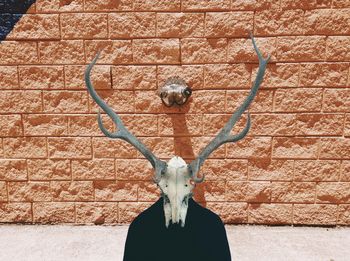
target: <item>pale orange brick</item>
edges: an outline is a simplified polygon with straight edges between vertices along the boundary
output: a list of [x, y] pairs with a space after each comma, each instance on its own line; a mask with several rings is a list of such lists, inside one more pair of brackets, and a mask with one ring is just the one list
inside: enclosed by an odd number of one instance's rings
[[268, 225], [275, 224], [288, 224], [292, 223], [292, 204], [249, 204], [248, 211], [248, 223], [259, 224], [270, 224]]
[[[154, 154], [159, 158], [170, 158], [174, 156], [175, 146], [173, 138], [159, 137], [143, 137], [138, 139], [147, 146], [146, 147]], [[144, 158], [144, 157], [138, 150], [138, 158]]]
[[162, 86], [168, 78], [169, 78], [173, 76], [178, 76], [182, 78], [192, 89], [202, 89], [203, 87], [204, 82], [203, 71], [203, 66], [201, 65], [172, 65], [168, 66], [158, 66], [157, 69], [157, 80], [158, 86]]
[[4, 154], [5, 158], [42, 158], [47, 157], [46, 138], [42, 137], [18, 137], [16, 138], [4, 138], [3, 140]]
[[[99, 90], [98, 94], [108, 105], [110, 107], [117, 113], [123, 112], [126, 113], [133, 113], [134, 111], [134, 95], [133, 91], [108, 90]], [[94, 101], [92, 97], [89, 95], [90, 112], [95, 113], [99, 111], [103, 112], [102, 108], [100, 108], [98, 104]], [[104, 118], [110, 117], [105, 114], [103, 117]]]
[[348, 25], [349, 25], [350, 21], [349, 10], [345, 9], [320, 9], [316, 10], [313, 10], [305, 12], [304, 22], [305, 34], [312, 35], [345, 35], [350, 33], [350, 29]]
[[317, 184], [317, 202], [320, 203], [348, 203], [350, 198], [350, 183], [348, 182], [321, 182]]
[[248, 206], [247, 203], [241, 203], [221, 202], [208, 202], [207, 204], [207, 208], [211, 210], [215, 213], [219, 215], [222, 220], [225, 224], [238, 224], [247, 223], [248, 219], [248, 215], [247, 210]]
[[280, 3], [279, 1], [269, 0], [234, 0], [231, 2], [231, 6], [230, 10], [234, 10], [232, 11], [239, 10], [261, 10], [280, 9]]
[[31, 204], [29, 203], [0, 203], [0, 222], [11, 223], [16, 222], [20, 222], [22, 223], [27, 222], [31, 222], [32, 220], [32, 213]]
[[[201, 115], [191, 114], [171, 114], [169, 115], [162, 114], [158, 115], [159, 121], [159, 134], [163, 136], [189, 136], [202, 135], [202, 124], [203, 124]], [[207, 135], [211, 133], [206, 132]]]
[[[82, 89], [86, 90], [87, 88], [84, 79], [84, 75], [86, 68], [86, 66], [71, 65], [73, 66], [67, 65], [69, 66], [65, 66], [65, 85], [67, 89]], [[111, 81], [111, 67], [107, 65], [95, 65], [91, 73], [91, 80], [93, 85], [95, 89], [111, 89], [112, 82]]]
[[94, 181], [95, 199], [98, 201], [135, 201], [137, 200], [137, 196], [138, 184], [133, 182], [123, 181]]
[[316, 88], [298, 88], [296, 89], [277, 89], [275, 93], [274, 102], [274, 111], [279, 112], [297, 112], [320, 111], [322, 104], [322, 89]]
[[157, 13], [157, 36], [160, 37], [200, 37], [204, 36], [204, 13]]
[[1, 56], [0, 64], [13, 64], [13, 65], [33, 63], [37, 63], [39, 59], [38, 56], [37, 48], [37, 44], [36, 42], [14, 41], [2, 41], [1, 45], [0, 46], [0, 58]]
[[133, 58], [133, 54], [132, 45], [130, 40], [93, 40], [95, 41], [86, 40], [85, 42], [86, 60], [89, 64], [93, 59], [99, 50], [101, 52], [100, 57], [97, 63], [108, 64], [127, 64], [132, 62]]
[[271, 156], [271, 138], [269, 137], [245, 137], [245, 138], [237, 142], [233, 143], [228, 143], [227, 146], [227, 157], [230, 158], [267, 158]]
[[168, 39], [133, 39], [133, 62], [141, 64], [178, 64], [180, 61], [180, 44], [179, 39], [172, 38]]
[[337, 205], [333, 205], [329, 204], [325, 205], [321, 204], [294, 204], [293, 209], [293, 223], [296, 224], [320, 225], [329, 225], [336, 224], [337, 216]]
[[22, 136], [23, 134], [22, 124], [21, 119], [21, 115], [17, 114], [12, 114], [10, 115], [0, 115], [0, 136]]
[[23, 114], [23, 121], [24, 135], [33, 136], [55, 135], [56, 136], [67, 135], [67, 116], [57, 115], [34, 114]]
[[158, 132], [158, 120], [156, 115], [140, 114], [136, 115], [121, 115], [121, 118], [123, 122], [126, 127], [133, 135], [140, 136], [157, 136]]
[[115, 173], [114, 160], [112, 159], [94, 159], [92, 160], [72, 160], [72, 176], [73, 180], [96, 180], [100, 179], [102, 180], [115, 179]]
[[17, 159], [10, 160], [4, 159], [0, 159], [0, 180], [15, 181], [22, 181], [27, 180], [27, 165], [26, 160], [22, 159], [17, 160]]
[[25, 14], [21, 16], [20, 21], [16, 24], [11, 32], [7, 35], [6, 39], [22, 40], [41, 39], [60, 39], [59, 18], [58, 14]]
[[338, 135], [342, 135], [343, 131], [344, 115], [340, 114], [297, 114], [296, 119], [296, 134], [299, 135]]
[[270, 202], [271, 198], [271, 183], [262, 181], [248, 182], [242, 181], [228, 181], [226, 184], [226, 201], [237, 201], [258, 202], [260, 203], [265, 202]]
[[140, 180], [151, 181], [154, 176], [155, 172], [151, 164], [148, 160], [144, 159], [115, 159], [116, 175], [116, 179], [119, 180], [127, 180], [132, 181]]
[[291, 181], [293, 178], [293, 164], [294, 164], [293, 160], [279, 160], [267, 158], [251, 159], [248, 162], [248, 174], [249, 180], [260, 180], [281, 181]]
[[[137, 113], [158, 113], [163, 112], [167, 109], [171, 109], [167, 107], [163, 108], [166, 106], [162, 104], [162, 103], [160, 98], [156, 92], [154, 91], [136, 91], [135, 94], [135, 109]], [[185, 106], [181, 106], [182, 109]]]
[[[259, 90], [257, 94], [249, 108], [248, 108], [250, 113], [255, 112], [272, 112], [273, 96], [273, 91], [269, 90]], [[240, 90], [235, 90], [233, 91], [227, 91], [226, 100], [226, 112], [230, 113], [234, 113], [236, 109], [240, 106], [249, 94], [249, 91], [245, 90], [244, 91]], [[215, 112], [219, 112], [218, 110]]]
[[226, 38], [214, 38], [210, 39], [206, 38], [182, 38], [181, 41], [181, 59], [182, 63], [191, 63], [189, 64], [198, 63], [220, 63], [227, 62], [227, 47], [228, 43]]
[[350, 8], [350, 0], [336, 0], [338, 1], [333, 1], [332, 6], [334, 8]]
[[[97, 115], [74, 115], [72, 116], [68, 116], [68, 134], [72, 136], [104, 136], [98, 125]], [[114, 128], [114, 124], [110, 118], [104, 115], [102, 118], [103, 125], [108, 129], [111, 130]]]
[[[247, 62], [253, 62], [258, 63], [258, 58], [253, 46], [251, 39], [247, 38], [248, 39], [237, 38], [233, 38], [228, 40], [227, 57], [227, 61], [232, 63]], [[276, 59], [276, 38], [272, 37], [266, 38], [262, 38], [254, 37], [256, 43], [260, 51], [265, 59], [269, 54], [271, 57], [270, 62], [274, 62]]]
[[133, 6], [133, 0], [122, 0], [118, 1], [112, 0], [98, 0], [100, 1], [92, 0], [85, 0], [84, 3], [85, 11], [107, 11], [126, 10], [131, 11]]
[[137, 196], [138, 201], [144, 201], [148, 202], [151, 201], [155, 201], [159, 199], [160, 197], [160, 190], [157, 185], [152, 181], [144, 181], [138, 183], [138, 193], [137, 191], [138, 196], [138, 198]]
[[156, 66], [112, 66], [112, 73], [113, 89], [130, 90], [138, 89], [153, 90], [157, 89], [157, 84], [156, 77], [157, 75]]
[[304, 10], [282, 10], [268, 9], [260, 12], [256, 12], [254, 19], [255, 26], [254, 31], [254, 35], [262, 35], [266, 36], [277, 35], [298, 35], [303, 34], [303, 30], [304, 26], [303, 22], [304, 18]]
[[218, 0], [214, 1], [210, 0], [182, 0], [182, 4], [181, 7], [183, 11], [218, 11], [229, 10], [230, 6], [230, 1], [228, 0]]
[[52, 159], [59, 158], [86, 159], [90, 159], [92, 156], [92, 152], [91, 139], [86, 137], [48, 137], [48, 145], [49, 157]]
[[40, 159], [33, 159], [31, 160], [27, 160], [28, 168], [28, 176], [29, 180], [47, 181], [54, 180], [71, 180], [71, 167], [70, 160], [62, 160]]
[[232, 37], [245, 36], [248, 31], [253, 31], [254, 16], [254, 12], [207, 12], [205, 18], [205, 29], [206, 27], [205, 36], [208, 37]]
[[203, 90], [205, 91], [196, 91], [192, 93], [192, 100], [188, 103], [187, 103], [189, 107], [188, 113], [223, 113], [225, 108], [224, 109], [225, 99], [225, 91], [219, 90], [215, 90], [209, 91]]
[[112, 13], [108, 15], [109, 36], [111, 39], [116, 38], [134, 38], [155, 37], [156, 33], [156, 13], [152, 12], [126, 12], [122, 13]]
[[211, 64], [204, 66], [204, 81], [205, 83], [204, 88], [206, 89], [215, 88], [213, 89], [220, 88], [226, 88], [230, 89], [235, 88], [250, 88], [251, 86], [250, 80], [251, 76], [251, 66], [243, 64]]
[[152, 202], [121, 202], [118, 204], [119, 222], [117, 223], [126, 223], [130, 224], [140, 213], [144, 211], [148, 208], [154, 203]]
[[319, 157], [325, 159], [350, 159], [350, 139], [348, 138], [338, 137], [340, 138], [321, 138], [320, 147], [320, 153]]
[[36, 9], [38, 13], [43, 13], [62, 12], [74, 12], [83, 11], [83, 6], [84, 0], [37, 0], [36, 3]]
[[4, 202], [8, 201], [7, 190], [7, 185], [5, 181], [0, 181], [0, 202]]
[[167, 1], [159, 0], [135, 0], [133, 3], [133, 9], [136, 11], [180, 11], [181, 4], [180, 0]]
[[339, 205], [338, 208], [338, 217], [337, 224], [345, 225], [349, 225], [350, 223], [350, 205], [346, 204], [342, 205]]
[[340, 171], [340, 161], [334, 160], [295, 160], [294, 167], [294, 180], [297, 181], [336, 181], [339, 179]]
[[309, 1], [301, 0], [281, 0], [281, 7], [284, 9], [301, 9], [305, 10], [306, 9], [325, 8], [330, 8], [332, 3], [332, 0], [307, 0]]
[[64, 89], [64, 79], [63, 66], [19, 66], [19, 83], [21, 88], [26, 89]]
[[282, 203], [290, 202], [297, 203], [315, 203], [316, 183], [312, 182], [277, 182], [273, 181], [271, 185], [271, 202]]
[[84, 49], [82, 40], [70, 40], [68, 41], [51, 41], [39, 42], [39, 47], [40, 64], [77, 64], [85, 62], [84, 55]]
[[345, 114], [345, 119], [344, 132], [344, 136], [348, 136], [346, 137], [350, 136], [350, 114]]
[[205, 202], [216, 201], [225, 201], [225, 181], [223, 180], [215, 180], [217, 181], [209, 180], [205, 180], [207, 181], [202, 183], [198, 185], [197, 186], [197, 191], [200, 190], [204, 191], [203, 192], [203, 198]]
[[199, 172], [199, 176], [205, 175], [205, 181], [216, 180], [247, 180], [247, 160], [241, 159], [243, 160], [225, 159], [207, 159], [204, 163]]
[[291, 136], [295, 135], [296, 130], [296, 126], [295, 124], [296, 118], [294, 114], [286, 114], [280, 113], [282, 114], [255, 114], [251, 115], [251, 130], [248, 132], [252, 135], [259, 135], [280, 136]]
[[350, 36], [329, 36], [327, 39], [327, 48], [326, 57], [328, 61], [350, 61]]
[[[228, 121], [230, 117], [230, 115], [226, 114], [204, 114], [203, 117], [203, 133], [206, 135], [217, 135]], [[231, 131], [231, 134], [238, 133], [243, 129], [246, 123], [246, 117], [242, 116], [235, 125]]]
[[304, 62], [313, 61], [323, 61], [326, 57], [326, 37], [322, 36], [287, 36], [283, 37], [277, 37], [277, 60], [281, 62], [297, 62], [306, 61]]
[[103, 202], [105, 203], [92, 203], [89, 202], [85, 203], [76, 203], [76, 223], [81, 224], [93, 224], [97, 225], [108, 224], [114, 224], [118, 223], [118, 203], [113, 202], [109, 203]]
[[84, 113], [88, 112], [88, 95], [86, 91], [68, 91], [43, 91], [43, 98], [44, 112], [53, 113]]
[[122, 140], [118, 139], [112, 139], [105, 137], [95, 137], [92, 139], [93, 151], [93, 157], [96, 158], [127, 158], [127, 159], [136, 157], [137, 151], [132, 145]]
[[25, 113], [42, 112], [42, 106], [41, 91], [30, 90], [28, 91], [16, 91], [4, 90], [6, 91], [1, 91], [0, 96], [0, 109], [2, 113]]
[[343, 181], [350, 181], [350, 160], [343, 160], [341, 166], [341, 173], [340, 180]]
[[33, 220], [34, 222], [43, 223], [55, 224], [56, 223], [74, 223], [75, 221], [75, 208], [74, 203], [70, 203], [48, 202], [41, 202], [39, 203], [33, 203]]
[[318, 144], [319, 142], [317, 138], [297, 137], [274, 137], [272, 144], [272, 158], [308, 158], [313, 159], [317, 158], [318, 152]]
[[350, 112], [350, 89], [325, 89], [324, 91], [323, 104], [323, 110], [326, 112]]
[[52, 201], [52, 197], [50, 187], [50, 183], [48, 182], [9, 182], [8, 184], [8, 188], [9, 200], [12, 201], [21, 201], [25, 202], [42, 201]]
[[93, 182], [91, 181], [51, 181], [50, 185], [52, 192], [53, 201], [93, 201], [94, 199], [94, 189]]
[[3, 89], [17, 89], [19, 88], [18, 71], [17, 66], [0, 66], [0, 88]]

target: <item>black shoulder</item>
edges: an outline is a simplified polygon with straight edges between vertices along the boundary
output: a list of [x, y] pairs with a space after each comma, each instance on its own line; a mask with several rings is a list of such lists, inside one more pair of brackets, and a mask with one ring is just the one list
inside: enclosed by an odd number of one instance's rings
[[205, 222], [209, 222], [210, 224], [217, 223], [217, 225], [223, 225], [223, 223], [219, 215], [209, 209], [206, 208], [202, 206], [193, 200], [192, 200], [188, 203], [194, 206], [193, 207], [193, 208], [196, 213], [196, 216], [198, 216], [202, 217], [200, 218], [205, 220]]
[[148, 208], [142, 212], [131, 222], [130, 227], [131, 228], [139, 227], [137, 226], [141, 223], [144, 228], [145, 224], [150, 222], [152, 223], [156, 220], [160, 218], [162, 209], [162, 203], [160, 198], [158, 201], [153, 204]]

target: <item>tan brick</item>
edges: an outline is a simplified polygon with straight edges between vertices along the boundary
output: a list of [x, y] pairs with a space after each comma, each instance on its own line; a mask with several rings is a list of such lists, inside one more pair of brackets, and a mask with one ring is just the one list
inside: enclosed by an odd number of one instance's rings
[[148, 208], [154, 203], [152, 202], [121, 202], [118, 204], [119, 218], [119, 223], [126, 223], [130, 224], [134, 219], [137, 216], [142, 212]]
[[15, 181], [20, 181], [27, 180], [27, 165], [26, 160], [22, 159], [6, 160], [8, 159], [0, 159], [0, 180]]
[[179, 39], [169, 38], [171, 39], [133, 39], [133, 59], [135, 63], [146, 64], [178, 64], [180, 61], [180, 44]]
[[313, 61], [324, 61], [326, 53], [326, 37], [320, 36], [288, 36], [284, 37], [277, 37], [277, 60], [281, 62], [294, 62], [299, 61], [297, 62], [306, 61], [304, 62]]
[[317, 10], [306, 11], [304, 20], [305, 30], [305, 34], [322, 35], [330, 35], [334, 34], [339, 35], [345, 35], [350, 33], [350, 30], [348, 26], [350, 22], [350, 17], [347, 9], [342, 9], [319, 9]]
[[22, 124], [21, 119], [21, 115], [17, 114], [12, 114], [10, 115], [0, 115], [0, 136], [22, 136], [23, 134]]
[[290, 202], [297, 203], [315, 203], [316, 183], [312, 182], [277, 182], [273, 181], [271, 187], [271, 202], [282, 203]]
[[317, 158], [318, 152], [318, 144], [319, 142], [317, 138], [297, 137], [274, 137], [272, 144], [272, 158], [308, 158], [313, 159]]
[[228, 0], [219, 0], [215, 1], [207, 0], [182, 0], [182, 5], [181, 7], [183, 11], [218, 11], [229, 10], [230, 6], [230, 1]]
[[270, 157], [271, 153], [271, 138], [269, 137], [245, 137], [245, 138], [237, 142], [233, 143], [228, 143], [227, 146], [227, 157], [230, 158], [265, 158]]
[[231, 10], [259, 10], [280, 9], [280, 5], [279, 1], [269, 0], [235, 0], [231, 2]]
[[[168, 115], [162, 114], [158, 114], [159, 122], [159, 134], [162, 136], [189, 136], [202, 135], [202, 115], [190, 114], [185, 115], [181, 114], [172, 114]], [[211, 133], [206, 132], [207, 135]]]
[[0, 46], [0, 58], [1, 56], [0, 64], [7, 64], [5, 65], [11, 64], [15, 65], [33, 63], [37, 63], [39, 59], [38, 56], [37, 48], [37, 44], [36, 42], [14, 41], [2, 41], [1, 45]]
[[181, 41], [181, 59], [182, 63], [187, 63], [191, 64], [196, 63], [220, 63], [227, 62], [227, 47], [228, 43], [226, 38], [214, 38], [210, 39], [204, 38], [182, 38]]
[[89, 203], [76, 203], [76, 222], [80, 224], [91, 224], [100, 225], [105, 223], [108, 224], [114, 224], [118, 223], [118, 203], [113, 202], [109, 203], [103, 202], [105, 203], [93, 203], [87, 202]]
[[294, 180], [297, 181], [336, 181], [339, 179], [340, 171], [340, 161], [334, 160], [295, 160], [294, 167]]
[[86, 61], [89, 62], [93, 60], [98, 51], [101, 51], [100, 57], [97, 63], [108, 64], [127, 64], [132, 62], [133, 58], [132, 44], [130, 40], [96, 40], [92, 41], [88, 40], [85, 40], [86, 56]]
[[350, 8], [350, 1], [348, 0], [336, 0], [338, 1], [333, 1], [332, 3], [332, 7], [335, 8]]
[[[258, 58], [253, 46], [251, 39], [233, 38], [228, 40], [227, 56], [227, 60], [229, 63], [248, 62], [253, 62], [258, 63]], [[268, 38], [259, 38], [255, 37], [256, 43], [260, 51], [265, 58], [269, 55], [271, 56], [270, 62], [276, 62], [276, 38], [272, 37]]]
[[91, 181], [51, 181], [51, 187], [53, 199], [53, 201], [93, 201], [94, 199], [94, 189], [93, 182]]
[[88, 112], [88, 97], [86, 91], [70, 91], [64, 90], [66, 91], [44, 91], [43, 96], [44, 112], [53, 113], [84, 113]]
[[75, 221], [75, 208], [74, 203], [69, 203], [49, 202], [45, 202], [41, 203], [33, 203], [33, 220], [34, 222], [43, 223], [48, 223], [52, 224], [57, 223], [74, 223]]
[[199, 172], [199, 176], [205, 175], [205, 180], [247, 180], [247, 160], [222, 159], [207, 159], [204, 163]]
[[204, 13], [157, 13], [157, 36], [160, 37], [204, 37]]
[[350, 181], [350, 160], [343, 160], [341, 166], [341, 171], [340, 180], [343, 181]]
[[[225, 201], [225, 196], [226, 198], [225, 191], [225, 181], [223, 180], [218, 180], [214, 181], [206, 180], [206, 182], [200, 184], [201, 188], [203, 192], [203, 197], [205, 202], [216, 201]], [[199, 190], [199, 188], [196, 189]]]
[[259, 224], [290, 224], [292, 221], [292, 204], [249, 204], [248, 211], [248, 223]]
[[7, 190], [7, 185], [5, 181], [0, 181], [0, 202], [4, 202], [8, 201]]
[[262, 202], [270, 202], [271, 198], [271, 183], [262, 181], [257, 182], [257, 181], [253, 182], [237, 181], [228, 181], [226, 184], [226, 201], [238, 201], [257, 202], [261, 203]]
[[159, 199], [160, 197], [160, 190], [157, 185], [152, 181], [143, 181], [138, 183], [138, 193], [137, 191], [138, 196], [138, 198], [137, 196], [138, 201], [155, 201]]
[[296, 0], [298, 1], [292, 0], [281, 0], [281, 7], [284, 9], [301, 9], [305, 10], [306, 9], [325, 8], [330, 8], [332, 3], [332, 1], [330, 0], [307, 0], [309, 1], [301, 0]]
[[350, 136], [350, 114], [345, 114], [345, 119], [344, 132], [344, 136], [348, 136], [346, 137]]
[[64, 89], [64, 83], [63, 66], [19, 66], [19, 83], [21, 88], [26, 89]]
[[350, 110], [350, 89], [325, 89], [324, 91], [323, 104], [323, 110], [326, 112], [349, 112]]
[[247, 223], [248, 219], [247, 207], [248, 207], [247, 203], [242, 203], [220, 202], [208, 202], [207, 204], [207, 208], [211, 210], [215, 213], [219, 215], [222, 220], [225, 224], [238, 224]]
[[257, 159], [250, 159], [248, 162], [248, 172], [249, 180], [260, 180], [281, 181], [291, 181], [293, 178], [293, 164], [294, 164], [293, 160], [279, 160], [267, 158]]
[[28, 168], [28, 176], [29, 180], [38, 180], [42, 181], [59, 180], [71, 180], [71, 167], [70, 160], [62, 160], [40, 159], [34, 159], [32, 160], [27, 160]]
[[328, 205], [314, 204], [294, 204], [293, 211], [293, 223], [296, 224], [320, 225], [329, 225], [336, 224], [337, 216], [337, 205], [333, 205], [327, 204]]
[[112, 73], [113, 89], [129, 90], [140, 89], [151, 90], [155, 90], [157, 87], [156, 74], [157, 76], [156, 66], [112, 66]]
[[[272, 112], [273, 98], [273, 92], [270, 90], [259, 90], [254, 100], [249, 108], [249, 113], [256, 112]], [[226, 112], [230, 113], [234, 113], [236, 109], [240, 106], [249, 94], [250, 93], [246, 90], [236, 90], [232, 91], [228, 90], [227, 92], [226, 99]], [[219, 113], [219, 110], [215, 111]]]
[[350, 159], [350, 139], [341, 137], [339, 138], [321, 138], [320, 147], [320, 153], [319, 157], [323, 159]]
[[[203, 133], [206, 135], [218, 135], [219, 131], [221, 131], [224, 126], [228, 121], [230, 117], [230, 115], [226, 114], [204, 114], [203, 117]], [[238, 121], [233, 128], [231, 132], [232, 133], [236, 133], [241, 132], [246, 123], [246, 117], [242, 116]]]
[[61, 14], [60, 18], [61, 24], [62, 39], [76, 39], [107, 38], [108, 34], [107, 21], [107, 14], [87, 13], [76, 13], [72, 14]]
[[68, 0], [70, 1], [64, 0], [37, 0], [36, 3], [36, 9], [38, 13], [42, 13], [61, 12], [72, 12], [83, 11], [83, 4], [84, 0]]
[[291, 136], [295, 135], [296, 130], [296, 126], [295, 124], [296, 118], [294, 114], [286, 114], [280, 113], [282, 114], [255, 114], [251, 115], [251, 130], [248, 132], [252, 135], [259, 135], [280, 136]]
[[[87, 88], [85, 84], [84, 78], [84, 74], [86, 69], [86, 66], [71, 65], [73, 66], [67, 65], [69, 66], [65, 66], [65, 85], [67, 89], [82, 89], [86, 90]], [[95, 89], [112, 89], [111, 76], [111, 67], [107, 65], [95, 65], [91, 73], [91, 80], [93, 85]]]
[[329, 36], [327, 39], [327, 48], [326, 57], [327, 61], [350, 61], [350, 36]]
[[133, 134], [137, 136], [157, 136], [158, 132], [158, 120], [156, 115], [139, 114], [137, 115], [122, 115], [121, 118], [125, 125], [128, 130]]
[[[110, 107], [117, 113], [123, 112], [126, 113], [133, 113], [134, 111], [134, 93], [131, 91], [109, 90], [99, 90], [98, 94], [108, 105]], [[102, 113], [102, 110], [99, 106], [93, 99], [89, 94], [89, 96], [90, 112], [95, 113], [96, 113], [100, 110]], [[104, 113], [103, 118], [108, 118], [109, 116], [105, 114]]]
[[[159, 137], [143, 137], [139, 139], [143, 142], [147, 148], [149, 148], [157, 157], [162, 158], [170, 158], [174, 156], [174, 142], [173, 138]], [[138, 150], [138, 158], [144, 158], [144, 157]]]
[[180, 11], [181, 4], [180, 0], [167, 1], [159, 0], [135, 0], [133, 3], [133, 9], [136, 11]]
[[316, 202], [319, 203], [348, 203], [350, 198], [350, 183], [346, 182], [321, 182], [317, 184], [317, 198]]
[[149, 161], [145, 159], [115, 159], [116, 175], [116, 179], [119, 180], [127, 180], [131, 181], [142, 180], [148, 181], [152, 179], [154, 176], [154, 170]]
[[42, 137], [19, 137], [15, 138], [3, 138], [4, 154], [5, 158], [42, 158], [47, 157], [46, 138]]
[[114, 160], [112, 159], [94, 159], [92, 160], [72, 160], [72, 174], [73, 180], [96, 180], [100, 179], [102, 180], [115, 179], [115, 173]]
[[343, 129], [342, 131], [344, 119], [344, 115], [340, 114], [297, 114], [296, 119], [296, 134], [299, 135], [342, 135]]
[[83, 40], [78, 40], [72, 41], [68, 41], [51, 41], [39, 42], [39, 46], [40, 64], [77, 64], [85, 62], [84, 55]]
[[17, 222], [22, 222], [20, 223], [27, 222], [31, 222], [32, 220], [32, 213], [31, 204], [29, 203], [0, 203], [0, 222], [10, 223]]
[[298, 88], [296, 89], [277, 89], [275, 93], [274, 111], [279, 112], [300, 112], [317, 111], [321, 111], [322, 95], [322, 89], [316, 88]]
[[48, 145], [49, 157], [53, 159], [58, 158], [62, 158], [91, 159], [92, 155], [91, 139], [86, 137], [48, 137]]
[[266, 36], [277, 35], [298, 35], [303, 34], [303, 30], [304, 26], [303, 22], [304, 18], [304, 10], [284, 10], [268, 9], [256, 13], [254, 17], [255, 28], [254, 29], [254, 35], [262, 35]]
[[4, 90], [6, 91], [1, 91], [0, 96], [0, 109], [2, 113], [25, 113], [42, 112], [42, 106], [41, 91], [29, 90], [31, 91], [16, 91]]
[[24, 135], [33, 136], [54, 135], [58, 136], [63, 135], [67, 135], [67, 116], [58, 115], [32, 114], [23, 114], [23, 121]]
[[337, 224], [346, 225], [350, 224], [350, 205], [346, 204], [347, 205], [339, 205], [338, 208], [338, 217]]
[[8, 185], [9, 200], [12, 201], [33, 202], [34, 201], [52, 201], [52, 197], [50, 189], [50, 185], [49, 182], [9, 182]]
[[110, 139], [106, 137], [95, 137], [92, 139], [93, 149], [93, 157], [96, 158], [127, 158], [127, 159], [136, 157], [137, 151], [132, 145], [122, 140], [118, 139]]
[[109, 27], [108, 32], [109, 30], [109, 36], [111, 39], [116, 38], [122, 38], [151, 37], [155, 37], [156, 33], [156, 13], [152, 12], [126, 12], [122, 13], [113, 13], [109, 14], [108, 19]]
[[17, 89], [19, 88], [18, 71], [17, 66], [0, 66], [0, 89]]
[[135, 201], [137, 200], [137, 196], [138, 184], [133, 182], [121, 181], [94, 181], [95, 199], [98, 201]]
[[118, 1], [112, 0], [101, 0], [97, 1], [93, 0], [85, 0], [85, 11], [107, 11], [126, 10], [131, 11], [133, 6], [133, 1], [131, 0], [122, 0]]
[[16, 24], [11, 32], [7, 35], [6, 39], [13, 40], [11, 39], [18, 40], [44, 39], [60, 39], [59, 22], [59, 18], [58, 14], [25, 14], [21, 16], [20, 21]]
[[[72, 136], [104, 136], [98, 125], [97, 115], [74, 115], [72, 116], [68, 116], [68, 134]], [[110, 118], [104, 115], [102, 118], [102, 121], [104, 125], [107, 129], [111, 130], [114, 128], [114, 124]]]

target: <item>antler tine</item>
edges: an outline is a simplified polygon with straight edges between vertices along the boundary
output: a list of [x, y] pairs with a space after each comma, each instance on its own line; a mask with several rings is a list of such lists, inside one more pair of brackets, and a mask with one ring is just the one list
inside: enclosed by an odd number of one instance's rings
[[91, 96], [98, 105], [110, 116], [117, 127], [117, 132], [113, 133], [107, 130], [103, 124], [101, 114], [99, 109], [98, 116], [98, 125], [101, 130], [107, 137], [112, 138], [118, 138], [127, 141], [137, 149], [148, 159], [155, 170], [155, 174], [154, 181], [158, 183], [162, 174], [166, 167], [166, 162], [159, 159], [140, 141], [131, 133], [128, 130], [124, 125], [119, 115], [114, 112], [99, 96], [95, 90], [91, 81], [90, 77], [91, 71], [93, 67], [96, 63], [98, 58], [99, 58], [100, 52], [98, 52], [93, 60], [86, 69], [85, 74], [85, 82], [88, 90]]
[[265, 60], [263, 57], [257, 46], [254, 37], [250, 32], [250, 35], [254, 48], [259, 60], [259, 67], [257, 75], [254, 83], [249, 94], [246, 98], [242, 104], [234, 113], [219, 133], [203, 150], [196, 159], [189, 164], [189, 168], [193, 179], [196, 183], [201, 183], [204, 179], [204, 175], [200, 178], [197, 176], [199, 169], [204, 162], [211, 153], [220, 146], [225, 143], [230, 142], [235, 142], [245, 137], [248, 132], [250, 128], [250, 114], [248, 110], [247, 115], [247, 120], [246, 125], [242, 131], [238, 134], [234, 135], [230, 135], [230, 132], [243, 113], [246, 111], [256, 95], [259, 87], [263, 79], [267, 64], [270, 58], [270, 54]]

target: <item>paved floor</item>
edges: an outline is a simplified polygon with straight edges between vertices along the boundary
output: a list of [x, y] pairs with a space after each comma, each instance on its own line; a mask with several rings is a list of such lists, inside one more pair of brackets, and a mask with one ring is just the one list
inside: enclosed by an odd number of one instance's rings
[[[86, 261], [117, 261], [122, 260], [123, 249], [128, 227], [124, 226], [42, 226], [0, 225], [0, 260], [21, 261], [75, 261], [79, 260]], [[244, 261], [276, 261], [298, 261], [302, 260], [313, 261], [350, 261], [350, 228], [328, 228], [306, 227], [276, 227], [254, 226], [226, 226], [233, 260]]]

